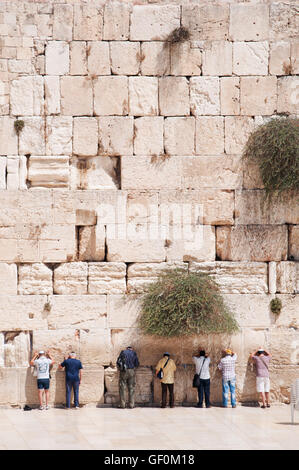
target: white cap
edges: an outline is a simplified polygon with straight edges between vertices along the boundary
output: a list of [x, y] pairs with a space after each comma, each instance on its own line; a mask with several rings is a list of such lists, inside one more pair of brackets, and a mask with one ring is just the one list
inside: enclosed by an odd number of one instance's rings
[[39, 351], [39, 353], [40, 355], [45, 354], [44, 351], [40, 350], [42, 351]]

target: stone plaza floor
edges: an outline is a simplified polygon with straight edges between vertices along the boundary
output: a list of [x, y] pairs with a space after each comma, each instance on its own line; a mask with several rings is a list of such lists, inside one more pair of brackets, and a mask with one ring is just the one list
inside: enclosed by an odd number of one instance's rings
[[0, 409], [0, 450], [60, 450], [65, 449], [92, 450], [96, 449], [109, 450], [139, 450], [143, 449], [158, 450], [229, 450], [299, 450], [299, 412], [295, 412], [295, 423], [291, 424], [290, 405], [274, 405], [268, 409], [240, 406], [235, 409], [216, 407], [209, 409], [199, 409], [191, 407], [178, 407], [171, 409], [137, 407], [133, 409], [101, 408], [86, 407], [68, 410], [56, 408], [41, 411], [37, 409], [26, 411], [19, 409]]

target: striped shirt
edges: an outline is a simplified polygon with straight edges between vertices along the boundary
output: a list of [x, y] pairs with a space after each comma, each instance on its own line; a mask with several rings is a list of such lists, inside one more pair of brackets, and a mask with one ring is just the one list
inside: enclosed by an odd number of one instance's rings
[[221, 359], [220, 363], [219, 363], [218, 367], [222, 372], [222, 377], [224, 381], [235, 379], [235, 363], [237, 358], [237, 354], [232, 355], [234, 356], [228, 355]]

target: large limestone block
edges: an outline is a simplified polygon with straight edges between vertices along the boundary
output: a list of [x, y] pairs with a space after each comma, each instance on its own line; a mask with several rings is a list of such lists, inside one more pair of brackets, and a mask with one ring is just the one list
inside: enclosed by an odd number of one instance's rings
[[165, 270], [169, 270], [178, 268], [183, 269], [188, 269], [188, 264], [181, 262], [162, 262], [160, 263], [134, 263], [130, 265], [129, 264], [127, 276], [128, 282], [127, 284], [129, 293], [143, 293], [149, 285], [151, 283], [156, 281], [160, 273], [161, 273]]
[[219, 85], [220, 81], [218, 77], [190, 77], [190, 103], [191, 113], [196, 116], [205, 115], [219, 115], [220, 113]]
[[289, 253], [290, 259], [293, 259], [297, 261], [299, 260], [299, 225], [289, 226]]
[[86, 75], [87, 73], [87, 57], [86, 42], [84, 41], [73, 41], [72, 43], [71, 41], [70, 54], [70, 74], [73, 75]]
[[98, 77], [94, 82], [94, 111], [96, 115], [128, 115], [128, 77], [114, 76], [110, 77]]
[[207, 225], [200, 225], [198, 224], [194, 226], [190, 226], [188, 230], [183, 230], [183, 234], [182, 238], [170, 236], [167, 237], [166, 257], [166, 261], [215, 261], [215, 227]]
[[107, 238], [107, 260], [110, 261], [139, 262], [160, 262], [165, 260], [165, 248], [163, 240], [148, 240], [144, 239], [138, 240], [139, 239], [133, 240], [127, 239], [127, 240]]
[[84, 115], [91, 116], [93, 113], [93, 102], [92, 83], [90, 77], [73, 76], [61, 77], [61, 112], [63, 115], [74, 116], [79, 116]]
[[30, 359], [30, 332], [8, 332], [4, 334], [5, 338], [4, 351], [4, 367], [27, 367]]
[[182, 189], [188, 189], [215, 188], [222, 189], [235, 189], [241, 187], [242, 173], [240, 158], [229, 155], [225, 156], [209, 156], [208, 158], [200, 156], [192, 157], [182, 157]]
[[30, 296], [26, 295], [1, 295], [0, 298], [1, 312], [0, 316], [1, 320], [1, 327], [2, 331], [36, 331], [40, 329], [47, 329], [47, 312], [43, 309], [47, 300], [47, 296], [34, 295]]
[[203, 155], [213, 155], [220, 154], [224, 153], [224, 118], [216, 116], [201, 117], [201, 116], [196, 119], [196, 138], [195, 142], [196, 150], [196, 154]]
[[71, 261], [74, 259], [77, 253], [77, 249], [75, 237], [75, 230], [74, 226], [69, 225], [67, 226], [56, 226], [51, 227], [51, 230], [45, 230], [43, 237], [39, 242], [39, 255], [40, 261], [47, 263], [55, 263]]
[[286, 224], [299, 224], [299, 214], [298, 201], [295, 195], [285, 194], [284, 197], [278, 200], [273, 199], [269, 201], [265, 201], [265, 192], [260, 190], [244, 190], [236, 192], [235, 201], [235, 224]]
[[139, 117], [134, 120], [134, 155], [160, 155], [164, 153], [164, 120], [162, 116], [157, 117], [149, 116], [144, 117]]
[[165, 148], [166, 154], [171, 155], [194, 155], [195, 149], [194, 150], [195, 138], [195, 117], [170, 117], [165, 119], [164, 132], [165, 142]]
[[98, 118], [99, 128], [99, 153], [105, 156], [110, 155], [108, 156], [133, 155], [133, 117], [117, 116], [108, 116]]
[[129, 294], [125, 296], [123, 295], [107, 295], [107, 320], [109, 328], [133, 328], [137, 326], [138, 318], [140, 311], [140, 300], [139, 296]]
[[207, 3], [202, 5], [192, 4], [183, 5], [182, 10], [182, 26], [188, 29], [193, 40], [203, 39], [212, 40], [223, 40], [228, 39], [229, 25], [229, 5], [219, 4], [211, 4]]
[[25, 156], [8, 156], [6, 159], [6, 189], [10, 190], [21, 189], [27, 189], [26, 181], [27, 175], [27, 160]]
[[43, 114], [44, 108], [44, 84], [43, 77], [39, 76], [24, 76], [12, 81], [10, 89], [10, 96], [11, 114], [18, 116], [22, 115], [25, 116], [39, 115]]
[[78, 5], [74, 5], [74, 21], [73, 40], [101, 40], [103, 33], [103, 10], [100, 6], [96, 5], [88, 4], [82, 4]]
[[93, 367], [85, 368], [84, 373], [84, 378], [80, 387], [80, 404], [86, 405], [93, 404], [98, 405], [104, 403], [104, 367], [99, 367], [96, 363]]
[[184, 116], [190, 114], [189, 93], [189, 87], [188, 80], [184, 77], [171, 77], [163, 77], [159, 79], [159, 104], [160, 114], [167, 116], [178, 116], [182, 115]]
[[[276, 315], [272, 313], [271, 314], [277, 328], [286, 327], [292, 331], [298, 329], [299, 322], [298, 315], [299, 296], [292, 293], [288, 295], [286, 294], [276, 294], [275, 297], [277, 297], [281, 300], [282, 304], [282, 308], [280, 314]], [[298, 278], [298, 267], [297, 269], [297, 280]], [[274, 296], [271, 297], [274, 298]]]
[[250, 135], [254, 129], [254, 122], [253, 118], [249, 117], [241, 116], [225, 116], [225, 150], [227, 154], [241, 154], [248, 139]]
[[170, 48], [171, 56], [171, 74], [176, 76], [181, 75], [186, 76], [201, 75], [202, 55], [202, 48], [196, 43], [187, 41], [182, 43], [176, 43], [172, 44]]
[[65, 4], [54, 4], [53, 25], [53, 39], [55, 40], [72, 41], [73, 14], [73, 6]]
[[69, 181], [69, 157], [59, 156], [30, 156], [29, 160], [28, 175], [28, 180], [32, 187], [44, 187], [51, 188], [68, 187]]
[[55, 116], [51, 117], [46, 117], [46, 155], [70, 155], [72, 152], [72, 125], [73, 127], [72, 117], [68, 116]]
[[19, 266], [18, 275], [18, 293], [21, 295], [41, 295], [45, 294], [47, 295], [53, 293], [52, 276], [53, 275], [52, 270], [45, 265], [40, 263], [34, 263], [32, 264], [25, 264]]
[[79, 234], [79, 261], [101, 261], [105, 259], [105, 227], [98, 225], [96, 226], [88, 226], [80, 227]]
[[257, 4], [232, 4], [230, 8], [230, 20], [229, 31], [230, 39], [234, 41], [261, 41], [268, 38], [269, 30], [269, 5], [259, 3]]
[[297, 37], [298, 33], [298, 8], [296, 2], [290, 2], [286, 3], [282, 2], [273, 2], [270, 6], [270, 31], [269, 37], [274, 40], [281, 39], [288, 39], [293, 37]]
[[157, 76], [161, 76], [166, 75], [170, 73], [170, 49], [169, 45], [163, 42], [159, 41], [152, 41], [148, 42], [141, 42], [141, 75]]
[[18, 155], [18, 138], [15, 132], [14, 127], [14, 120], [8, 116], [0, 116], [0, 155]]
[[[241, 329], [245, 327], [256, 328], [269, 328], [272, 324], [273, 319], [272, 319], [269, 305], [270, 303], [270, 299], [268, 295], [264, 293], [232, 293], [228, 294], [223, 292], [222, 295], [226, 304], [233, 313]], [[254, 267], [250, 276], [242, 277], [242, 282], [246, 283], [246, 278], [250, 285], [250, 290], [255, 291], [254, 280], [254, 276], [253, 272], [257, 269]], [[264, 283], [263, 279], [263, 275], [261, 275], [261, 269], [258, 270], [260, 271], [257, 290], [262, 291]], [[261, 263], [246, 263], [252, 265], [261, 265]], [[237, 279], [233, 278], [234, 284], [239, 283]], [[249, 284], [247, 284], [246, 288], [248, 291]], [[241, 263], [232, 263], [237, 264], [241, 265]], [[250, 268], [247, 268], [247, 273]]]
[[89, 74], [94, 75], [110, 75], [111, 71], [109, 43], [104, 41], [103, 41], [89, 41], [87, 48], [87, 62], [88, 70]]
[[233, 47], [233, 71], [235, 75], [268, 75], [268, 66], [269, 46], [267, 40], [262, 42], [234, 42]]
[[98, 151], [98, 123], [96, 118], [92, 117], [78, 117], [74, 119], [73, 142], [73, 154], [80, 156], [92, 156], [97, 155]]
[[126, 267], [125, 263], [115, 263], [104, 262], [100, 263], [88, 263], [88, 294], [118, 294], [126, 292]]
[[299, 91], [299, 80], [298, 76], [291, 77], [290, 76], [286, 77], [282, 77], [278, 79], [278, 84], [277, 113], [289, 113], [296, 114], [298, 113]]
[[139, 71], [140, 61], [140, 43], [135, 42], [112, 41], [114, 42], [110, 42], [111, 68], [112, 73], [115, 75], [137, 75]]
[[133, 157], [128, 156], [124, 157], [121, 157], [121, 168], [122, 182], [121, 180], [122, 189], [134, 189], [138, 190], [145, 189], [176, 189], [181, 187], [181, 158], [177, 157], [163, 158], [165, 157], [141, 157], [143, 156]]
[[45, 126], [44, 119], [40, 117], [26, 117], [23, 119], [24, 123], [24, 127], [22, 131], [19, 136], [19, 152], [24, 155], [45, 155]]
[[277, 108], [277, 78], [273, 76], [264, 76], [262, 77], [241, 77], [240, 82], [240, 100], [241, 114], [250, 116], [259, 115], [272, 115]]
[[180, 27], [180, 7], [177, 5], [134, 5], [131, 17], [130, 38], [131, 41], [137, 41], [166, 40], [169, 34], [176, 28]]
[[225, 41], [208, 41], [203, 43], [202, 75], [220, 76], [225, 75], [232, 75], [233, 57], [233, 50], [232, 43]]
[[72, 160], [71, 173], [71, 185], [72, 189], [119, 189], [118, 170], [118, 158], [105, 156], [100, 157], [94, 157], [84, 158], [83, 161], [79, 159], [77, 160]]
[[221, 292], [235, 294], [260, 294], [269, 292], [268, 291], [267, 263], [229, 262], [223, 262], [217, 261], [213, 263], [190, 263], [190, 270], [206, 272], [216, 281], [220, 288]]
[[0, 287], [1, 295], [13, 295], [17, 293], [17, 266], [14, 264], [0, 263]]
[[106, 4], [104, 10], [104, 19], [103, 40], [126, 40], [129, 38], [130, 18], [131, 5], [125, 4], [121, 2], [110, 2]]
[[69, 43], [62, 41], [52, 41], [47, 44], [45, 54], [45, 59], [46, 75], [65, 75], [69, 73]]
[[272, 355], [272, 359], [273, 365], [293, 365], [298, 367], [299, 351], [299, 334], [297, 329], [293, 328], [282, 328], [271, 331], [270, 342], [270, 351]]
[[47, 326], [43, 329], [35, 330], [33, 337], [33, 341], [32, 350], [34, 351], [45, 350], [49, 350], [56, 364], [58, 364], [62, 362], [64, 358], [69, 352], [74, 351], [80, 358], [80, 330], [75, 327], [63, 329], [48, 329]]
[[73, 328], [85, 329], [92, 328], [106, 328], [107, 314], [106, 295], [92, 295], [94, 296], [77, 294], [75, 295], [58, 295], [50, 296], [49, 299], [51, 309], [47, 316], [49, 328], [55, 330]]
[[80, 330], [80, 354], [82, 363], [89, 366], [93, 365], [97, 366], [106, 366], [110, 365], [111, 359], [111, 355], [110, 351], [111, 347], [110, 342], [110, 330], [106, 328], [94, 328], [86, 330]]
[[87, 279], [88, 267], [87, 263], [79, 262], [73, 262], [69, 263], [62, 264], [54, 270], [54, 284], [53, 286], [55, 294], [71, 295], [76, 294], [87, 294]]
[[286, 261], [282, 261], [276, 264], [276, 269], [277, 291], [279, 293], [296, 293], [297, 275], [297, 264], [299, 263]]
[[14, 368], [6, 368], [0, 367], [0, 379], [2, 383], [0, 394], [0, 404], [5, 405], [19, 405], [19, 382], [18, 371]]
[[222, 77], [220, 80], [220, 93], [221, 115], [239, 115], [240, 111], [240, 81], [239, 77]]
[[288, 75], [291, 65], [291, 45], [289, 41], [279, 41], [270, 44], [269, 68], [269, 73], [272, 75]]
[[241, 225], [233, 227], [216, 227], [216, 245], [218, 259], [236, 261], [278, 261], [287, 259], [287, 225], [249, 225], [247, 226]]
[[149, 116], [158, 114], [158, 77], [151, 77], [139, 76], [137, 77], [129, 77], [129, 114], [135, 116]]
[[44, 76], [45, 96], [45, 114], [60, 114], [60, 87], [59, 76]]

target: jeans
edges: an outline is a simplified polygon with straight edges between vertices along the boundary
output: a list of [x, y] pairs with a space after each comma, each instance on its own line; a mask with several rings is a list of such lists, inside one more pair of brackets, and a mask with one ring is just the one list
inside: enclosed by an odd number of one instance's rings
[[74, 391], [74, 403], [75, 407], [78, 407], [79, 405], [79, 388], [80, 382], [78, 381], [72, 381], [66, 380], [66, 404], [67, 408], [70, 408], [71, 396], [72, 388]]
[[235, 391], [236, 379], [234, 378], [230, 380], [226, 380], [222, 379], [222, 394], [223, 406], [226, 407], [228, 406], [229, 390], [231, 394], [231, 404], [232, 406], [236, 406], [236, 396]]
[[119, 383], [120, 405], [124, 408], [126, 404], [125, 391], [126, 393], [126, 386], [128, 389], [129, 401], [129, 405], [130, 407], [134, 407], [135, 401], [135, 369], [127, 369], [124, 371], [120, 371]]
[[203, 404], [203, 400], [205, 397], [205, 403], [206, 407], [210, 406], [210, 379], [200, 379], [200, 384], [198, 388], [198, 405], [201, 407]]
[[174, 384], [165, 384], [161, 382], [162, 390], [162, 407], [166, 407], [167, 397], [167, 388], [169, 392], [169, 406], [172, 407], [174, 406]]

